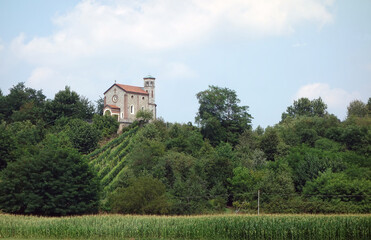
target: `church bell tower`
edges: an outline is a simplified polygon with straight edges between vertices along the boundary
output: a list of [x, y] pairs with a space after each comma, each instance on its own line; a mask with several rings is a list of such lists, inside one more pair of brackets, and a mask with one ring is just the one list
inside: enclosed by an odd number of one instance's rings
[[156, 119], [156, 112], [155, 95], [155, 78], [150, 75], [147, 76], [143, 78], [144, 82], [144, 89], [149, 95], [149, 110], [152, 111], [153, 115], [153, 119]]

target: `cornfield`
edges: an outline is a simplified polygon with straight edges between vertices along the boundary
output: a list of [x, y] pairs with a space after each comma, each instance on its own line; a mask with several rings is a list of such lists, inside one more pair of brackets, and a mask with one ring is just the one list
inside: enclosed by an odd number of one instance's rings
[[0, 238], [54, 239], [348, 239], [371, 239], [371, 215], [259, 215], [213, 215], [191, 216], [143, 216], [121, 215], [96, 215], [72, 217], [62, 217], [58, 218], [50, 217], [20, 216], [0, 214]]

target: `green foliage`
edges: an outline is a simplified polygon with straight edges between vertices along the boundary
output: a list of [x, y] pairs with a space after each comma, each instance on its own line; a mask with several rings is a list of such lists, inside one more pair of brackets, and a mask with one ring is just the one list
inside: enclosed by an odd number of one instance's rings
[[117, 132], [119, 125], [118, 121], [114, 118], [112, 116], [100, 115], [95, 114], [93, 117], [93, 126], [97, 129], [101, 131], [103, 137], [108, 137], [112, 135], [113, 134], [117, 133]]
[[315, 195], [315, 199], [316, 198], [327, 201], [340, 201], [358, 203], [371, 206], [371, 197], [370, 199], [371, 191], [371, 181], [363, 179], [351, 179], [343, 173], [333, 173], [329, 168], [326, 172], [322, 173], [315, 179], [311, 181], [307, 182], [303, 189], [303, 194], [310, 196]]
[[167, 198], [165, 194], [166, 190], [164, 185], [157, 179], [148, 176], [144, 176], [136, 179], [132, 179], [130, 185], [125, 188], [119, 188], [109, 197], [109, 201], [111, 205], [112, 211], [117, 213], [134, 214], [164, 214], [168, 213], [170, 207]]
[[240, 106], [238, 105], [240, 101], [234, 91], [227, 88], [221, 88], [214, 86], [210, 86], [207, 90], [200, 92], [196, 95], [200, 105], [195, 121], [201, 125], [201, 131], [204, 137], [210, 140], [210, 141], [214, 146], [218, 145], [221, 141], [230, 143], [233, 145], [237, 144], [239, 135], [244, 132], [244, 130], [250, 127], [251, 116], [248, 112], [248, 106]]
[[342, 142], [346, 145], [347, 149], [352, 150], [362, 151], [365, 150], [366, 152], [370, 149], [367, 148], [369, 147], [371, 143], [371, 138], [368, 136], [371, 136], [366, 127], [360, 127], [356, 125], [350, 125], [343, 128], [343, 129], [341, 137]]
[[21, 82], [11, 88], [9, 94], [5, 96], [0, 96], [0, 114], [4, 120], [8, 121], [24, 121], [29, 120], [35, 123], [39, 119], [40, 119], [45, 99], [45, 95], [43, 95], [42, 90], [36, 90], [31, 88], [27, 88], [23, 82]]
[[78, 150], [80, 152], [85, 154], [90, 152], [96, 148], [98, 144], [99, 139], [101, 135], [101, 133], [95, 126], [84, 121], [80, 119], [73, 119], [67, 124], [68, 130], [67, 128], [66, 132], [72, 143], [72, 146]]
[[19, 214], [51, 215], [58, 216], [80, 214], [96, 213], [98, 210], [99, 196], [99, 184], [94, 175], [77, 151], [71, 148], [61, 147], [61, 141], [57, 136], [49, 135], [41, 147], [40, 152], [32, 156], [20, 158], [16, 161], [9, 164], [7, 168], [2, 171], [0, 177], [0, 208], [3, 212]]
[[264, 152], [268, 160], [272, 161], [276, 159], [275, 158], [279, 153], [278, 149], [279, 141], [279, 137], [276, 131], [272, 128], [267, 128], [260, 142], [260, 146], [259, 144], [260, 149]]
[[104, 98], [100, 97], [98, 98], [100, 99], [96, 100], [96, 109], [95, 114], [98, 115], [103, 115], [104, 103]]
[[325, 171], [330, 168], [336, 172], [344, 170], [345, 166], [344, 162], [340, 154], [332, 152], [311, 148], [307, 146], [303, 145], [303, 146], [293, 148], [290, 150], [290, 154], [285, 157], [293, 171], [293, 180], [296, 188], [299, 192], [308, 180], [310, 181], [318, 176], [320, 173]]
[[153, 113], [151, 111], [147, 110], [140, 110], [136, 113], [136, 117], [139, 121], [139, 122], [141, 125], [147, 123], [152, 119], [153, 119]]
[[[250, 127], [251, 116], [247, 112], [248, 106], [239, 106], [239, 101], [234, 90], [212, 86], [196, 95], [200, 104], [196, 119], [200, 127], [196, 127], [189, 124], [166, 123], [161, 119], [154, 120], [147, 124], [150, 116], [142, 111], [138, 116], [138, 121], [123, 129], [122, 135], [116, 135], [118, 124], [117, 120], [100, 114], [93, 117], [93, 123], [89, 124], [94, 110], [90, 102], [67, 87], [56, 94], [55, 98], [46, 102], [42, 92], [27, 88], [21, 83], [13, 88], [7, 97], [0, 92], [0, 119], [4, 119], [8, 122], [0, 124], [0, 166], [5, 172], [7, 163], [15, 164], [35, 162], [46, 148], [45, 136], [51, 134], [59, 140], [56, 149], [70, 149], [74, 147], [83, 153], [89, 153], [84, 157], [95, 171], [102, 186], [102, 203], [107, 211], [110, 209], [106, 197], [118, 188], [124, 189], [132, 186], [132, 179], [138, 179], [144, 176], [151, 176], [161, 182], [165, 187], [168, 214], [192, 214], [223, 211], [228, 206], [243, 206], [247, 212], [256, 211], [257, 203], [257, 190], [261, 191], [260, 199], [263, 212], [327, 212], [368, 212], [367, 201], [356, 202], [353, 198], [343, 201], [336, 192], [335, 180], [344, 183], [344, 192], [356, 189], [354, 185], [370, 181], [371, 171], [371, 120], [370, 116], [371, 98], [367, 104], [362, 105], [362, 114], [353, 113], [343, 122], [325, 111], [327, 107], [320, 98], [315, 100], [299, 99], [284, 114], [280, 123], [266, 129], [258, 127], [253, 131]], [[336, 197], [329, 200], [307, 194], [317, 189], [326, 189], [335, 192]], [[108, 143], [95, 150], [97, 143], [103, 136]], [[102, 111], [103, 98], [97, 101], [99, 107], [98, 112]], [[329, 168], [333, 171], [328, 178], [322, 177]], [[350, 112], [357, 112], [353, 104]], [[38, 201], [35, 197], [31, 205]], [[39, 184], [36, 180], [32, 185]], [[306, 193], [302, 193], [304, 186]], [[107, 137], [113, 138], [110, 142]], [[319, 183], [320, 176], [323, 181]]]
[[352, 116], [363, 117], [367, 116], [368, 112], [368, 109], [366, 104], [359, 100], [355, 100], [351, 102], [347, 108], [347, 116], [348, 118]]
[[168, 130], [168, 140], [166, 141], [166, 145], [167, 149], [185, 153], [190, 154], [196, 157], [201, 148], [203, 144], [203, 139], [201, 134], [198, 130], [191, 126], [178, 124], [171, 124]]
[[78, 118], [86, 120], [87, 119], [92, 119], [94, 111], [94, 107], [90, 101], [83, 97], [78, 95], [76, 92], [71, 90], [67, 85], [64, 90], [57, 92], [53, 100], [46, 102], [45, 111], [45, 118], [49, 121], [47, 122], [52, 122], [61, 117], [65, 117]]
[[321, 138], [317, 140], [316, 139], [314, 146], [315, 144], [315, 148], [327, 151], [337, 152], [341, 150], [342, 150], [342, 145], [339, 143], [329, 139], [325, 138]]
[[15, 154], [14, 152], [17, 148], [16, 143], [16, 139], [15, 139], [13, 134], [8, 130], [5, 122], [0, 123], [0, 171], [8, 165], [6, 164], [15, 160]]
[[330, 169], [325, 172], [320, 174], [317, 178], [311, 181], [307, 182], [303, 189], [303, 194], [307, 196], [310, 200], [311, 206], [315, 212], [332, 212], [336, 213], [343, 212], [343, 213], [352, 212], [369, 213], [371, 209], [371, 200], [370, 196], [371, 192], [371, 181], [364, 179], [351, 179], [343, 173], [333, 173]]
[[297, 100], [295, 100], [293, 105], [288, 107], [285, 113], [282, 114], [282, 122], [285, 118], [289, 117], [293, 117], [294, 118], [300, 116], [317, 116], [322, 117], [326, 115], [327, 113], [326, 108], [327, 110], [327, 105], [323, 102], [321, 98], [310, 100], [307, 98], [301, 98]]

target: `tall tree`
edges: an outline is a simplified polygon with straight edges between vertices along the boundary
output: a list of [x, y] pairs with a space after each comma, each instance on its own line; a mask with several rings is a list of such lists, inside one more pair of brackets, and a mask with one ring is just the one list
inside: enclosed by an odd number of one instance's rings
[[237, 97], [236, 92], [227, 88], [222, 88], [215, 86], [210, 86], [207, 90], [200, 92], [196, 95], [200, 106], [196, 118], [196, 122], [201, 125], [201, 131], [204, 137], [210, 140], [211, 143], [215, 146], [221, 142], [229, 142], [233, 145], [237, 144], [239, 135], [245, 131], [243, 130], [250, 128], [250, 125], [252, 117], [248, 112], [248, 106], [239, 106], [240, 101]]
[[92, 103], [87, 99], [78, 95], [76, 92], [71, 90], [67, 85], [64, 90], [57, 92], [53, 100], [46, 103], [46, 110], [45, 114], [48, 121], [51, 122], [61, 117], [70, 117], [84, 119], [91, 119], [93, 115], [94, 111], [94, 107]]
[[31, 88], [27, 88], [23, 82], [21, 82], [11, 88], [9, 94], [1, 97], [0, 104], [0, 113], [6, 121], [12, 120], [16, 121], [20, 121], [27, 120], [35, 121], [40, 118], [41, 110], [45, 102], [44, 102], [46, 97], [43, 94], [41, 90], [36, 90]]
[[326, 108], [327, 110], [327, 105], [323, 102], [321, 98], [319, 97], [318, 99], [310, 100], [307, 98], [301, 98], [297, 100], [295, 100], [293, 105], [288, 107], [286, 111], [282, 115], [282, 121], [288, 117], [309, 116], [317, 116], [322, 117], [326, 115], [327, 113]]

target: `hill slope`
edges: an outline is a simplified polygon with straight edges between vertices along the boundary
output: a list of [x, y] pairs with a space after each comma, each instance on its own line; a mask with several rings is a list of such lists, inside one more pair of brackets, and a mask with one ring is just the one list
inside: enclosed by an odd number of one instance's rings
[[132, 138], [136, 133], [138, 131], [138, 127], [135, 127], [123, 133], [119, 136], [93, 152], [88, 155], [89, 161], [89, 165], [95, 169], [97, 173], [103, 189], [103, 197], [105, 197], [107, 192], [109, 192], [115, 189], [118, 180], [122, 174], [124, 174], [127, 169], [126, 166], [126, 157], [132, 147]]

